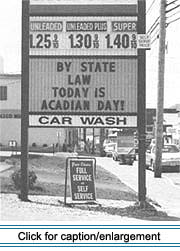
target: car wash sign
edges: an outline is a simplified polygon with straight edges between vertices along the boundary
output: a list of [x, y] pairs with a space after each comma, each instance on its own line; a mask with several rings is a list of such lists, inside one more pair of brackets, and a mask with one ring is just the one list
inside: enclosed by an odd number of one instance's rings
[[34, 127], [137, 127], [137, 1], [133, 0], [125, 1], [121, 0], [115, 5], [104, 4], [103, 6], [94, 1], [89, 5], [85, 3], [80, 5], [71, 3], [64, 5], [62, 1], [38, 1], [32, 0], [30, 7], [29, 42], [29, 66], [30, 70], [29, 87], [29, 126]]

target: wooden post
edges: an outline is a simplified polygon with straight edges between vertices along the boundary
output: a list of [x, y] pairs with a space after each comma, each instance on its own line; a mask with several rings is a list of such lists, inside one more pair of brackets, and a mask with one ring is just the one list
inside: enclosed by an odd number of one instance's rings
[[[145, 71], [146, 71], [145, 67], [146, 63], [145, 50], [141, 49], [138, 49], [138, 103], [138, 133], [139, 149], [138, 176], [138, 198], [141, 206], [144, 207], [146, 198], [146, 166], [145, 153], [146, 143], [145, 145], [146, 137], [146, 113], [146, 78]], [[144, 34], [146, 33], [145, 24], [146, 26], [145, 17], [145, 0], [138, 0], [138, 34]]]
[[159, 44], [159, 50], [158, 71], [158, 90], [157, 101], [156, 122], [156, 126], [155, 131], [156, 129], [155, 137], [156, 135], [155, 156], [155, 164], [154, 177], [159, 178], [161, 178], [161, 169], [162, 155], [163, 135], [163, 120], [164, 100], [164, 81], [165, 61], [165, 48], [166, 28], [166, 12], [165, 14], [166, 6], [166, 0], [161, 0], [160, 7], [160, 23]]

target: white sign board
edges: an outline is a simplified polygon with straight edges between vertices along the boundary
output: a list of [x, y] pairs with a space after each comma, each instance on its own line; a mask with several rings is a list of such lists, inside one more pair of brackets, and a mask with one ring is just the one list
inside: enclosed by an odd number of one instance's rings
[[133, 2], [132, 7], [124, 5], [130, 10], [134, 10], [131, 15], [112, 16], [102, 15], [98, 16], [88, 15], [84, 16], [62, 15], [31, 15], [29, 29], [29, 55], [30, 59], [29, 64], [29, 126], [40, 127], [137, 127], [137, 22], [136, 7]]
[[62, 57], [60, 58], [32, 58], [30, 62], [30, 72], [29, 97], [29, 111], [33, 113], [63, 113], [70, 114], [74, 113], [89, 114], [99, 114], [106, 115], [107, 113], [119, 115], [121, 113], [137, 113], [137, 59], [135, 58], [131, 59], [127, 58], [119, 60], [118, 58], [91, 58], [87, 57], [79, 58], [70, 58]]
[[93, 17], [89, 16], [83, 17], [76, 17], [68, 16], [64, 17], [50, 16], [32, 16], [30, 19], [30, 55], [87, 55], [137, 55], [137, 17], [121, 17], [109, 17], [105, 16]]
[[138, 34], [137, 37], [137, 48], [140, 49], [150, 49], [151, 47], [151, 37], [149, 35], [145, 34]]
[[85, 116], [87, 115], [30, 115], [29, 118], [29, 125], [33, 127], [94, 127], [111, 127], [113, 128], [117, 126], [120, 127], [136, 127], [137, 125], [137, 117], [135, 116], [102, 116], [94, 115], [96, 116], [91, 115]]

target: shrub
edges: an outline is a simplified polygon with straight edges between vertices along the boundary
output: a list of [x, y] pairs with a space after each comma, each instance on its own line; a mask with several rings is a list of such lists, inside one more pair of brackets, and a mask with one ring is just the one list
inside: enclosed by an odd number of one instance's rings
[[43, 147], [47, 147], [48, 145], [47, 144], [43, 144]]
[[[12, 175], [12, 179], [14, 184], [16, 188], [16, 189], [20, 189], [21, 187], [21, 170], [16, 170]], [[34, 171], [29, 171], [28, 176], [28, 184], [30, 189], [33, 189], [34, 187], [34, 185], [37, 179], [37, 177]]]
[[38, 145], [35, 143], [36, 142], [32, 143], [32, 147], [36, 147]]

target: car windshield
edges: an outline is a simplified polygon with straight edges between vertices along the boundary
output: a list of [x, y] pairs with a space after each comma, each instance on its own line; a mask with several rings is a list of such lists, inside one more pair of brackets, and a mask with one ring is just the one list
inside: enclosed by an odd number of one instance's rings
[[162, 150], [163, 153], [175, 153], [179, 152], [179, 149], [174, 145], [164, 145], [163, 149]]

